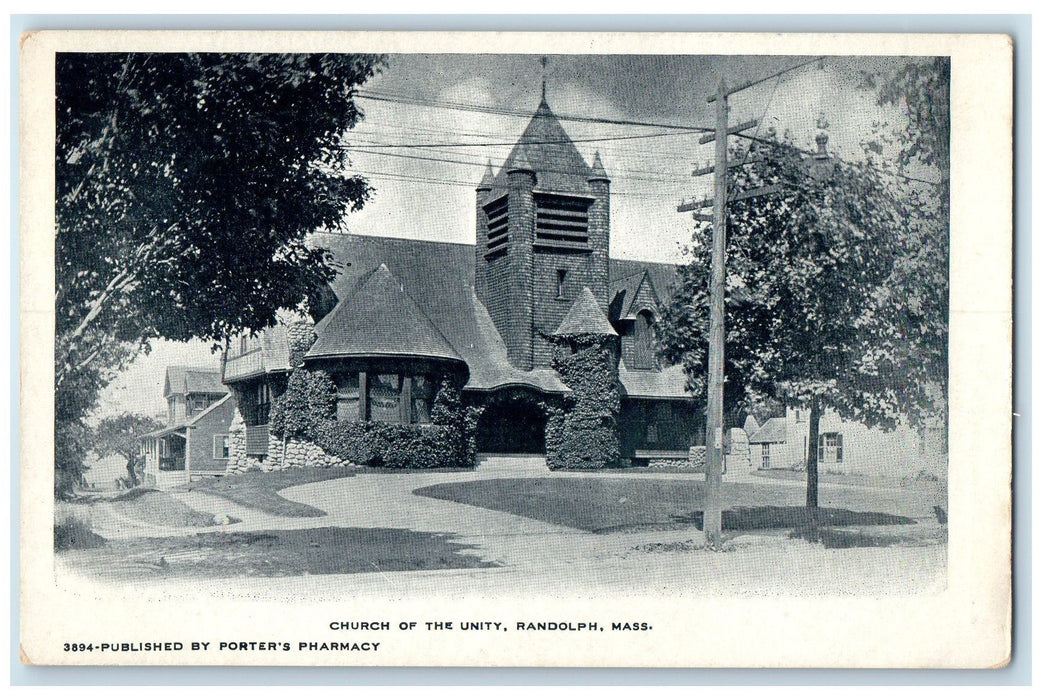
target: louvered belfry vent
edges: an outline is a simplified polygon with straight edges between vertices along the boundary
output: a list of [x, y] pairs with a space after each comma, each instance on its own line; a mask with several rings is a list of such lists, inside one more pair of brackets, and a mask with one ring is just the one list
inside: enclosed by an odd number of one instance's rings
[[488, 233], [487, 254], [488, 258], [498, 257], [506, 253], [509, 239], [508, 226], [508, 195], [504, 195], [486, 204], [484, 208], [488, 221]]
[[535, 245], [539, 247], [582, 252], [589, 252], [588, 215], [591, 200], [587, 198], [540, 193], [535, 193], [536, 213], [536, 226]]

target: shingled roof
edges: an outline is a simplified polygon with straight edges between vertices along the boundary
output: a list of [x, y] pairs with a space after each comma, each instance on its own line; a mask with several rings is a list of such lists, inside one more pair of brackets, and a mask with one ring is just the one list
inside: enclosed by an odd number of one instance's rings
[[227, 387], [222, 384], [220, 370], [215, 368], [178, 366], [168, 366], [166, 372], [164, 391], [164, 398], [174, 394], [182, 395], [195, 393], [206, 394], [224, 394], [228, 392]]
[[495, 198], [506, 191], [508, 186], [508, 173], [519, 168], [532, 170], [536, 176], [536, 188], [545, 191], [589, 195], [591, 191], [588, 180], [593, 176], [593, 172], [580, 153], [550, 108], [544, 97], [531, 120], [494, 180], [491, 197]]
[[[339, 301], [349, 299], [380, 266], [384, 265], [419, 311], [437, 330], [469, 368], [470, 377], [465, 389], [484, 391], [510, 386], [529, 387], [543, 392], [560, 393], [569, 391], [554, 371], [547, 369], [521, 371], [509, 363], [505, 344], [484, 307], [474, 294], [474, 245], [338, 233], [315, 233], [312, 238], [313, 244], [329, 250], [342, 266], [342, 272], [331, 285]], [[665, 377], [654, 377], [660, 372], [643, 372], [632, 383], [636, 395], [652, 397], [662, 390], [667, 398], [684, 396], [682, 370], [679, 375], [670, 368]], [[639, 270], [641, 265], [647, 266], [649, 274], [671, 279], [674, 275], [672, 265], [609, 260], [611, 278]], [[316, 324], [316, 335], [333, 339], [325, 332], [337, 314], [331, 313]], [[317, 340], [310, 353], [320, 347]]]
[[425, 357], [464, 361], [450, 343], [404, 289], [404, 285], [392, 274], [386, 264], [382, 264], [368, 274], [345, 299], [339, 302], [324, 322], [316, 340], [307, 354], [308, 358], [396, 356]]
[[774, 417], [767, 420], [759, 430], [749, 437], [749, 442], [754, 444], [763, 443], [783, 443], [787, 441], [787, 427], [785, 419], [780, 417]]
[[592, 292], [588, 287], [584, 287], [553, 335], [562, 336], [594, 335], [613, 336], [618, 335], [605, 316]]

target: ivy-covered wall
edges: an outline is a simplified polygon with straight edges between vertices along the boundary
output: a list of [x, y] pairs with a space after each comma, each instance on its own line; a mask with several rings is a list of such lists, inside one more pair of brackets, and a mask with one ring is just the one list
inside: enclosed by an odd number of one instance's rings
[[569, 469], [600, 469], [618, 467], [620, 454], [619, 427], [618, 423], [621, 405], [621, 389], [618, 376], [617, 337], [592, 335], [558, 337], [552, 365], [572, 392], [557, 402], [547, 403], [546, 451], [548, 467], [552, 470]]
[[376, 467], [408, 469], [455, 468], [474, 468], [476, 454], [476, 411], [464, 405], [458, 387], [449, 379], [441, 381], [432, 406], [430, 424], [396, 424], [373, 422], [337, 421], [335, 417], [336, 388], [326, 371], [297, 368], [290, 375], [285, 392], [274, 400], [272, 408], [271, 433], [276, 437], [313, 444], [332, 457], [345, 462]]

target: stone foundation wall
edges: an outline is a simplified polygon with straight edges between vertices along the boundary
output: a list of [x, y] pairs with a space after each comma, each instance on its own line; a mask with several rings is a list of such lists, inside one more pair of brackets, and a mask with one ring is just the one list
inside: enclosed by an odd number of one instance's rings
[[274, 436], [270, 436], [268, 456], [262, 468], [266, 471], [272, 471], [284, 469], [347, 467], [357, 466], [348, 461], [342, 460], [330, 454], [314, 443], [296, 438], [289, 438], [284, 441]]

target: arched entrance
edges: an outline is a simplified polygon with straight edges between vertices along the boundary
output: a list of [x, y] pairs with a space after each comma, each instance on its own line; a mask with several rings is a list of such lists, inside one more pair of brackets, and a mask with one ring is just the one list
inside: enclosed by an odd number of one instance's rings
[[545, 440], [546, 414], [538, 399], [528, 393], [508, 392], [492, 396], [485, 407], [479, 419], [477, 429], [477, 447], [479, 452], [499, 454], [545, 454]]

